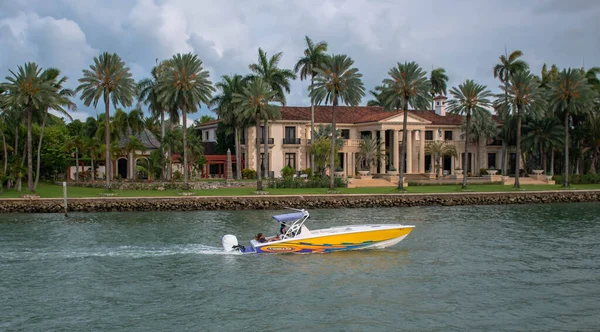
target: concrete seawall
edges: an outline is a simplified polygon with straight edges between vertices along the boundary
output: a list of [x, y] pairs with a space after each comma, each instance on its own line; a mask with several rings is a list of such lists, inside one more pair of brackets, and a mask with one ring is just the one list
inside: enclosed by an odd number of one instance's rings
[[[73, 198], [68, 200], [69, 212], [147, 211], [184, 211], [207, 210], [231, 210], [282, 209], [287, 207], [313, 209], [318, 208], [361, 208], [386, 207], [431, 206], [479, 205], [524, 204], [578, 202], [600, 202], [600, 190], [584, 190], [565, 191], [546, 191], [475, 193], [400, 194], [372, 195], [280, 195], [246, 196], [235, 197], [229, 196], [153, 197], [87, 198]], [[61, 213], [65, 211], [62, 199], [40, 198], [36, 199], [0, 199], [0, 213]]]

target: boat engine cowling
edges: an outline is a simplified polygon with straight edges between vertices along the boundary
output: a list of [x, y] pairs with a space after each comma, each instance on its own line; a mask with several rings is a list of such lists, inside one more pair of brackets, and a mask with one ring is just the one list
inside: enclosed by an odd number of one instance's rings
[[236, 251], [240, 250], [238, 249], [239, 247], [237, 237], [233, 235], [229, 234], [222, 236], [222, 243], [223, 247], [226, 252]]

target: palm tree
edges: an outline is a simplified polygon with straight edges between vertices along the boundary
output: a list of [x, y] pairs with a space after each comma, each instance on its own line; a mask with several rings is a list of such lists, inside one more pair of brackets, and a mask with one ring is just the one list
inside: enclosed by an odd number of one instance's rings
[[382, 142], [378, 139], [374, 139], [367, 137], [361, 141], [358, 148], [359, 150], [357, 153], [357, 165], [361, 167], [363, 166], [370, 171], [372, 163], [385, 157], [382, 151]]
[[[340, 102], [351, 106], [357, 106], [365, 95], [365, 91], [362, 79], [362, 74], [359, 73], [358, 68], [353, 67], [354, 61], [345, 54], [328, 56], [325, 60], [321, 68], [314, 68], [318, 75], [315, 78], [314, 83], [310, 88], [310, 93], [311, 101], [316, 104], [323, 102], [332, 104], [332, 133], [336, 133], [336, 107]], [[330, 165], [330, 189], [334, 189], [334, 179], [333, 175], [336, 149], [336, 135], [332, 134]]]
[[[522, 50], [514, 50], [509, 56], [505, 48], [505, 55], [501, 55], [499, 58], [499, 63], [494, 66], [493, 71], [494, 78], [498, 78], [503, 85], [506, 91], [509, 82], [509, 78], [515, 73], [521, 71], [525, 71], [529, 69], [529, 65], [524, 61], [519, 58], [523, 56]], [[502, 153], [502, 165], [503, 175], [507, 175], [506, 171], [504, 166], [506, 162], [505, 158], [507, 149], [506, 142], [503, 140]], [[505, 114], [501, 114], [501, 120], [505, 121]], [[505, 91], [505, 102], [508, 103], [508, 97]]]
[[384, 89], [381, 96], [385, 108], [389, 110], [403, 110], [403, 136], [402, 147], [400, 157], [398, 190], [403, 190], [404, 174], [404, 168], [406, 152], [408, 113], [409, 105], [419, 111], [425, 111], [429, 108], [431, 84], [427, 78], [426, 72], [415, 62], [399, 63], [388, 72], [390, 77], [383, 80]]
[[502, 99], [501, 95], [498, 96], [498, 100], [496, 101], [499, 105], [498, 109], [502, 112], [510, 113], [517, 116], [517, 131], [516, 154], [516, 162], [517, 170], [515, 173], [515, 188], [520, 188], [519, 177], [519, 171], [521, 159], [521, 133], [522, 119], [523, 115], [534, 118], [540, 115], [546, 104], [545, 97], [543, 91], [540, 87], [540, 83], [538, 79], [528, 71], [517, 71], [509, 79], [509, 84], [501, 89], [506, 89], [505, 94], [506, 99]]
[[[248, 80], [253, 80], [259, 77], [263, 79], [264, 82], [270, 85], [275, 94], [273, 97], [273, 101], [279, 101], [284, 107], [286, 104], [285, 93], [290, 93], [290, 80], [296, 79], [296, 76], [293, 71], [286, 69], [280, 69], [278, 66], [283, 54], [282, 52], [278, 52], [269, 59], [268, 60], [266, 52], [259, 48], [259, 52], [258, 63], [249, 65], [249, 69], [254, 73], [247, 77]], [[264, 165], [266, 177], [268, 177], [269, 171], [268, 148], [268, 119], [264, 118]]]
[[239, 133], [240, 129], [245, 127], [244, 119], [238, 116], [236, 111], [237, 106], [233, 101], [233, 95], [236, 93], [241, 94], [245, 85], [245, 83], [242, 75], [237, 75], [231, 76], [226, 75], [222, 76], [222, 81], [215, 84], [216, 88], [220, 90], [221, 94], [214, 96], [210, 102], [210, 105], [215, 107], [213, 110], [226, 125], [230, 125], [234, 127], [235, 145], [235, 153], [237, 165], [236, 170], [236, 178], [241, 179], [241, 166]]
[[40, 169], [41, 150], [45, 126], [48, 114], [50, 108], [73, 120], [69, 113], [65, 109], [73, 110], [77, 109], [76, 105], [69, 99], [75, 96], [75, 92], [73, 90], [66, 88], [62, 88], [68, 79], [66, 76], [59, 79], [60, 74], [60, 70], [53, 68], [48, 68], [41, 75], [43, 80], [48, 81], [56, 90], [57, 94], [53, 100], [49, 101], [45, 106], [39, 141], [37, 151], [37, 155], [36, 172], [34, 184], [34, 191], [36, 190], [39, 181]]
[[75, 169], [76, 175], [74, 180], [79, 181], [79, 167], [80, 169], [79, 161], [79, 157], [80, 151], [84, 149], [84, 142], [80, 136], [74, 136], [76, 137], [71, 137], [71, 139], [67, 142], [66, 143], [66, 147], [67, 151], [69, 151], [73, 149], [75, 149], [76, 166], [76, 171]]
[[[269, 105], [269, 101], [275, 99], [277, 93], [272, 89], [271, 85], [264, 81], [262, 78], [258, 77], [250, 82], [249, 86], [243, 88], [243, 93], [233, 93], [233, 102], [238, 105], [237, 112], [242, 118], [249, 119], [253, 117], [256, 128], [257, 138], [255, 142], [256, 156], [256, 166], [258, 170], [260, 163], [260, 142], [258, 138], [258, 134], [260, 130], [261, 119], [268, 119], [274, 117], [280, 111], [276, 106]], [[257, 171], [257, 191], [263, 191], [261, 172]]]
[[563, 144], [563, 128], [559, 121], [553, 117], [532, 118], [524, 124], [523, 129], [528, 133], [523, 137], [522, 144], [524, 150], [535, 151], [539, 152], [541, 157], [542, 166], [545, 174], [547, 174], [547, 156], [548, 152], [552, 152], [552, 157], [550, 174], [553, 174], [554, 156], [554, 148]]
[[[129, 164], [134, 166], [131, 168], [135, 170], [135, 161], [136, 154], [135, 152], [139, 150], [143, 152], [144, 150], [145, 152], [145, 147], [140, 140], [136, 136], [130, 135], [127, 139], [127, 143], [126, 141], [124, 148], [123, 146], [123, 150], [127, 155], [128, 161], [131, 160]], [[136, 176], [135, 171], [134, 171], [131, 177], [135, 180]]]
[[430, 77], [431, 88], [430, 90], [432, 110], [434, 109], [434, 103], [433, 99], [437, 95], [446, 95], [447, 87], [448, 77], [444, 68], [437, 68], [432, 70]]
[[565, 138], [564, 144], [564, 181], [563, 186], [568, 188], [569, 184], [569, 119], [571, 115], [579, 115], [588, 112], [593, 101], [593, 92], [585, 76], [578, 70], [569, 68], [561, 71], [557, 81], [551, 82], [550, 99], [551, 108], [557, 113], [564, 113]]
[[[317, 73], [314, 68], [320, 68], [325, 60], [328, 46], [327, 42], [323, 41], [320, 42], [315, 45], [313, 41], [306, 35], [305, 39], [307, 47], [304, 51], [304, 57], [299, 59], [294, 68], [294, 72], [296, 73], [300, 72], [300, 79], [303, 80], [309, 77], [311, 80], [309, 88], [313, 86]], [[314, 139], [315, 132], [314, 121], [314, 104], [311, 99], [311, 138]], [[314, 157], [311, 153], [311, 173], [314, 172]]]
[[[476, 170], [478, 173], [481, 168], [480, 161], [480, 145], [481, 140], [487, 141], [488, 139], [496, 137], [498, 133], [497, 126], [493, 120], [489, 111], [485, 110], [481, 111], [474, 111], [471, 124], [470, 133], [471, 142], [475, 143], [476, 147]], [[466, 123], [462, 123], [462, 131], [466, 133]]]
[[176, 105], [181, 111], [183, 122], [183, 130], [184, 188], [188, 189], [188, 163], [186, 150], [187, 144], [187, 114], [197, 112], [198, 107], [201, 103], [208, 105], [212, 94], [215, 90], [210, 80], [208, 71], [204, 70], [202, 66], [202, 61], [195, 55], [191, 53], [174, 55], [168, 64], [168, 68], [165, 74], [160, 76], [158, 88], [158, 98], [168, 105]]
[[112, 102], [115, 108], [120, 104], [126, 107], [132, 106], [135, 89], [135, 82], [131, 74], [129, 69], [124, 62], [116, 53], [111, 53], [106, 52], [94, 58], [94, 62], [89, 69], [83, 69], [83, 77], [79, 79], [80, 84], [75, 91], [81, 92], [81, 99], [86, 107], [92, 105], [96, 108], [99, 101], [102, 97], [105, 105], [104, 129], [105, 137], [105, 162], [106, 190], [110, 190], [110, 181], [112, 176], [110, 148], [111, 144], [110, 129], [110, 103]]
[[91, 180], [94, 181], [95, 179], [95, 161], [99, 157], [100, 151], [99, 147], [101, 143], [99, 139], [95, 137], [86, 137], [84, 142], [84, 146], [86, 151], [90, 157], [91, 161]]
[[152, 78], [146, 78], [139, 81], [137, 85], [138, 97], [138, 101], [147, 105], [153, 117], [156, 118], [160, 117], [160, 124], [161, 158], [162, 171], [161, 174], [162, 179], [165, 180], [166, 176], [164, 157], [164, 151], [162, 147], [162, 143], [165, 137], [165, 113], [173, 113], [169, 110], [174, 108], [164, 104], [158, 97], [158, 86], [161, 75], [164, 75], [168, 68], [168, 62], [163, 61], [153, 68], [151, 74]]
[[34, 113], [40, 110], [57, 98], [57, 91], [50, 81], [46, 80], [42, 77], [42, 68], [33, 62], [29, 62], [22, 66], [18, 67], [17, 73], [10, 70], [11, 76], [6, 77], [8, 83], [5, 83], [3, 89], [8, 91], [7, 102], [14, 107], [24, 110], [27, 115], [27, 162], [28, 192], [34, 192], [32, 146], [32, 120]]
[[441, 175], [441, 161], [442, 157], [447, 156], [457, 158], [458, 156], [455, 145], [450, 145], [445, 141], [440, 140], [436, 140], [428, 143], [425, 147], [425, 153], [431, 155], [434, 159], [435, 157], [436, 169], [437, 176]]
[[372, 99], [367, 102], [367, 106], [378, 106], [382, 107], [383, 105], [381, 98], [384, 87], [380, 85], [376, 86], [375, 86], [373, 90], [369, 90], [369, 92], [374, 99]]
[[[464, 115], [466, 116], [465, 149], [463, 160], [463, 168], [466, 170], [468, 166], [467, 160], [468, 156], [468, 147], [470, 136], [471, 118], [474, 112], [482, 112], [486, 111], [486, 107], [491, 107], [491, 101], [488, 99], [493, 96], [486, 86], [475, 83], [473, 80], [467, 80], [457, 87], [453, 87], [450, 91], [453, 97], [448, 103], [448, 112], [453, 114]], [[464, 190], [467, 186], [467, 176], [465, 175], [463, 179], [462, 187]]]

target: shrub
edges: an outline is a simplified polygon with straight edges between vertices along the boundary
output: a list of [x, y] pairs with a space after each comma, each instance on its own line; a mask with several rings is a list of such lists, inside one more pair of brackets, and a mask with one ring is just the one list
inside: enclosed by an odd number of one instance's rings
[[182, 173], [178, 170], [173, 173], [173, 178], [176, 182], [177, 181], [182, 179]]
[[257, 174], [255, 170], [251, 169], [243, 169], [242, 172], [242, 178], [245, 179], [255, 179], [257, 178]]
[[[586, 174], [580, 175], [572, 174], [570, 175], [569, 176], [569, 180], [570, 184], [599, 184], [600, 182], [600, 174]], [[564, 181], [564, 176], [560, 175], [556, 175], [553, 177], [557, 184], [562, 184]]]
[[[286, 178], [273, 179], [271, 178], [267, 180], [267, 186], [271, 188], [329, 188], [330, 180], [328, 176], [322, 177], [316, 176], [308, 180], [305, 180], [301, 178], [294, 178], [290, 177]], [[346, 187], [346, 184], [342, 178], [334, 178], [334, 187]]]
[[295, 175], [295, 170], [289, 166], [286, 166], [281, 170], [281, 174], [283, 178], [286, 178], [293, 177], [294, 173]]
[[312, 172], [312, 169], [311, 168], [307, 168], [303, 170], [302, 169], [302, 174], [306, 174], [306, 175], [310, 176]]

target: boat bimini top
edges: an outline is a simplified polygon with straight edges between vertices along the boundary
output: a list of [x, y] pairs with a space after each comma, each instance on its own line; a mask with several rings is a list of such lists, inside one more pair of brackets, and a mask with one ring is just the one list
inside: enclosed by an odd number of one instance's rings
[[301, 233], [306, 236], [310, 234], [310, 231], [303, 225], [310, 216], [306, 210], [290, 209], [298, 212], [296, 212], [278, 215], [272, 217], [284, 227], [287, 229], [280, 235], [281, 240], [282, 239], [297, 237], [296, 236]]

